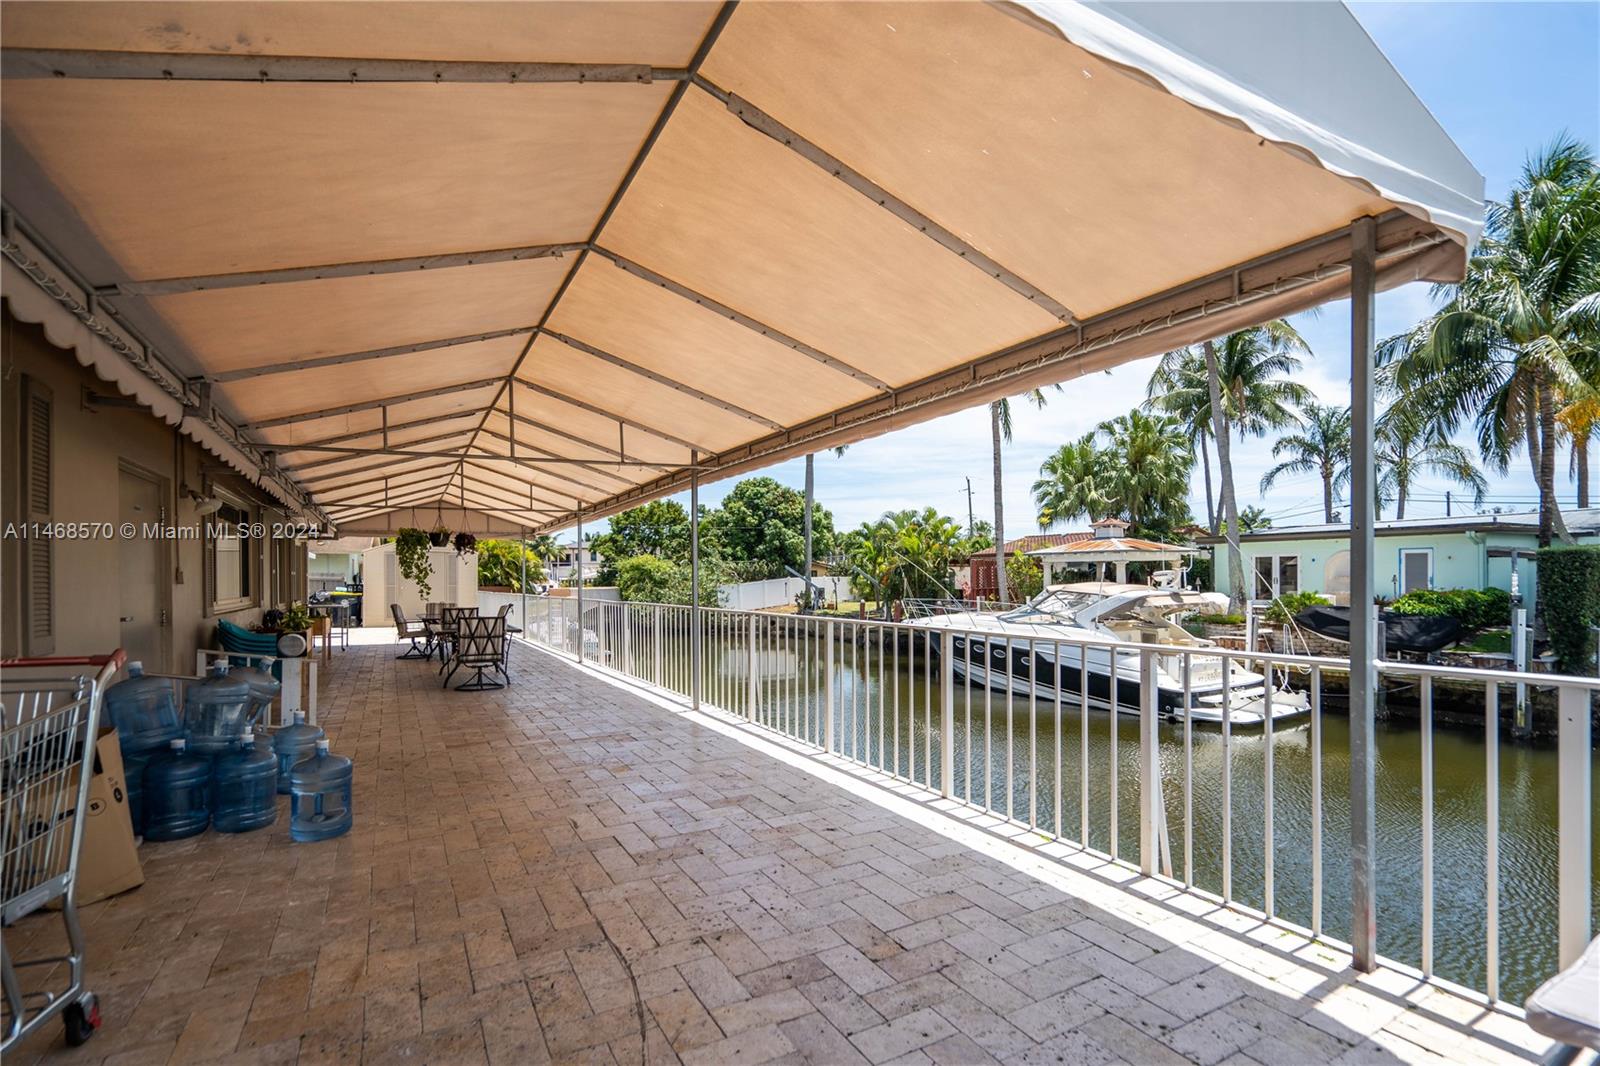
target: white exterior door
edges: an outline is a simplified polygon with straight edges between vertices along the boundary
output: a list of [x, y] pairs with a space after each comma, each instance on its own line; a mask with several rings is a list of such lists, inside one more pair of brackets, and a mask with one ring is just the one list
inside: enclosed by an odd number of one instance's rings
[[1431, 548], [1402, 549], [1400, 553], [1400, 595], [1421, 589], [1432, 588], [1432, 569], [1433, 557]]

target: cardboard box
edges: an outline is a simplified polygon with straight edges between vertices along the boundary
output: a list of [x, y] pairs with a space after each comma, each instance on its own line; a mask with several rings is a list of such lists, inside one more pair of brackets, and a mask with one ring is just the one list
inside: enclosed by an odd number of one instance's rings
[[[74, 899], [80, 906], [99, 901], [142, 885], [144, 880], [132, 828], [119, 738], [113, 726], [102, 730], [96, 744]], [[76, 779], [75, 774], [72, 787], [75, 799]]]

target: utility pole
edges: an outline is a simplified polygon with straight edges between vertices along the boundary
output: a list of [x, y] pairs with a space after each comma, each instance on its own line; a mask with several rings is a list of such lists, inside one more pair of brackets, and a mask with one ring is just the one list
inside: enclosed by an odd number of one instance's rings
[[971, 486], [970, 477], [966, 477], [965, 482], [966, 486], [965, 491], [968, 503], [969, 519], [968, 532], [969, 538], [975, 535], [975, 523], [973, 507], [973, 491]]
[[1452, 517], [1452, 492], [1448, 489], [1445, 494], [1446, 512], [1446, 517]]

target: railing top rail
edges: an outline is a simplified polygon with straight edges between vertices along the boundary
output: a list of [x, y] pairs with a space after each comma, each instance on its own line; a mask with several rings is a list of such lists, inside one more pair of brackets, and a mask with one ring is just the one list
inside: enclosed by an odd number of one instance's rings
[[[1349, 659], [1211, 646], [1202, 647], [1159, 643], [1133, 643], [1091, 634], [1076, 633], [1071, 635], [1008, 636], [1014, 641], [1031, 639], [1042, 644], [1059, 644], [1114, 649], [1129, 654], [1185, 655], [1226, 658], [1307, 670], [1314, 668], [1346, 673], [1350, 668]], [[1540, 687], [1574, 687], [1600, 692], [1600, 678], [1561, 674], [1506, 671], [1378, 659], [1373, 663], [1381, 673], [1432, 677], [1485, 683], [1524, 684]], [[925, 620], [896, 621], [877, 618], [852, 618], [833, 615], [802, 615], [719, 607], [701, 607], [701, 613], [829, 623], [845, 627], [899, 630], [925, 634], [931, 631]], [[606, 601], [596, 606], [653, 608], [686, 613], [692, 609], [688, 604], [660, 604], [644, 601]], [[1009, 635], [980, 628], [939, 627], [959, 635], [992, 639], [1005, 638]], [[571, 597], [529, 597], [562, 600]]]

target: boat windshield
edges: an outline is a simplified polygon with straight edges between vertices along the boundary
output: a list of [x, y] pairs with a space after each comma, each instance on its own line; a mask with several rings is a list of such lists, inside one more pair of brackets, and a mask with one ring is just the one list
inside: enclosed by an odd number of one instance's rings
[[1027, 603], [1004, 616], [1008, 620], [1035, 622], [1074, 622], [1078, 612], [1103, 597], [1061, 589], [1046, 589]]

